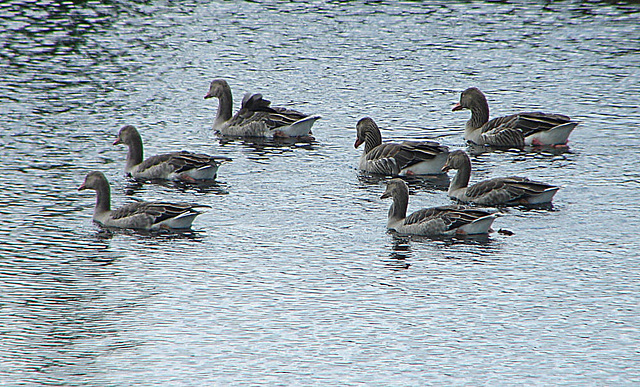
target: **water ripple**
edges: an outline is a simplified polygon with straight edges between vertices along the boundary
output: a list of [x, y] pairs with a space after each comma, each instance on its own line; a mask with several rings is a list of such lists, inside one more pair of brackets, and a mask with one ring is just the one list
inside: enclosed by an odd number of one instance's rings
[[[3, 384], [75, 385], [190, 384], [343, 384], [419, 385], [428, 384], [632, 384], [637, 381], [637, 271], [640, 143], [637, 136], [638, 54], [638, 6], [627, 2], [523, 4], [487, 2], [348, 3], [127, 2], [15, 0], [0, 4], [0, 107], [3, 117], [0, 193], [0, 329]], [[505, 208], [494, 225], [513, 234], [495, 232], [484, 238], [402, 238], [386, 233], [388, 202], [379, 199], [386, 179], [357, 172], [358, 150], [354, 149], [355, 123], [366, 114], [381, 124], [385, 140], [397, 141], [430, 138], [472, 152], [472, 181], [516, 174], [561, 185], [552, 209]], [[461, 91], [475, 85], [487, 93], [493, 117], [523, 110], [558, 111], [580, 120], [567, 149], [531, 149], [501, 152], [467, 148], [461, 135], [469, 114], [450, 112]], [[236, 99], [247, 91], [262, 93], [275, 104], [323, 116], [314, 127], [315, 141], [290, 143], [218, 139], [211, 130], [217, 104], [202, 98], [211, 79], [228, 78]], [[114, 207], [138, 199], [171, 199], [212, 205], [187, 233], [104, 230], [91, 222], [95, 196], [76, 192], [87, 171], [103, 170], [111, 183]], [[232, 157], [221, 167], [216, 182], [200, 185], [130, 181], [123, 177], [125, 149], [111, 145], [120, 126], [133, 123], [143, 132], [146, 155], [183, 149]], [[445, 192], [452, 176], [409, 180], [412, 209], [451, 203]]]

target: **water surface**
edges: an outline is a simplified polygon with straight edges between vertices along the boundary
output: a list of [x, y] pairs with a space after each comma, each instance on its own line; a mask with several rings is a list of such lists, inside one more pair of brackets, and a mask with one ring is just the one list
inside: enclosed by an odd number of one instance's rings
[[[633, 3], [559, 2], [524, 5], [502, 2], [345, 3], [127, 2], [64, 1], [9, 1], [0, 5], [0, 107], [2, 113], [0, 199], [0, 360], [0, 384], [153, 385], [303, 384], [307, 385], [540, 384], [637, 384], [640, 380], [639, 283], [640, 137], [636, 134], [640, 115], [640, 8]], [[385, 179], [360, 174], [355, 168], [360, 151], [353, 149], [356, 120], [369, 115], [379, 123], [387, 140], [434, 138], [454, 149], [465, 148], [461, 132], [469, 113], [450, 112], [462, 89], [476, 85], [488, 95], [492, 117], [522, 110], [555, 111], [582, 121], [570, 138], [569, 152], [492, 152], [474, 156], [472, 180], [509, 175], [522, 175], [562, 186], [551, 210], [511, 208], [494, 225], [514, 234], [465, 239], [396, 238], [385, 231], [388, 201], [381, 200]], [[321, 115], [313, 143], [275, 144], [237, 140], [221, 142], [211, 130], [217, 102], [203, 99], [212, 78], [227, 78], [238, 104], [243, 92], [261, 92], [275, 104]], [[91, 223], [93, 194], [75, 191], [90, 170], [102, 170], [110, 180], [115, 207], [135, 199], [192, 201], [213, 206], [185, 233], [108, 232]], [[122, 177], [126, 149], [111, 145], [121, 125], [134, 124], [142, 134], [147, 154], [182, 149], [229, 156], [233, 161], [222, 166], [215, 185], [137, 184]], [[411, 180], [410, 210], [448, 203], [445, 179]]]

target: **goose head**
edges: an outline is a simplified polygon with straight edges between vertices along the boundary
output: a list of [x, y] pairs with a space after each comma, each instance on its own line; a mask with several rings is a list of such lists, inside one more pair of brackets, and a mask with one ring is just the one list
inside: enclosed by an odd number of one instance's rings
[[222, 79], [214, 79], [211, 83], [208, 93], [204, 97], [204, 99], [214, 98], [212, 97], [221, 98], [226, 92], [230, 92], [230, 87], [226, 81]]
[[452, 111], [457, 111], [465, 109], [469, 109], [474, 110], [474, 108], [479, 108], [485, 106], [489, 106], [485, 96], [477, 87], [472, 87], [467, 89], [462, 92], [460, 98], [460, 102], [455, 104], [452, 109]]
[[385, 192], [382, 194], [381, 199], [390, 198], [390, 197], [394, 198], [399, 197], [408, 197], [409, 193], [408, 186], [403, 180], [398, 178], [395, 178], [388, 181]]
[[117, 137], [113, 144], [114, 145], [123, 144], [128, 146], [132, 144], [137, 141], [139, 142], [141, 141], [141, 137], [139, 133], [135, 127], [131, 125], [127, 125], [122, 127], [119, 132]]
[[448, 157], [442, 169], [443, 172], [446, 172], [452, 169], [457, 170], [462, 168], [470, 163], [469, 156], [462, 150], [456, 150], [456, 151], [449, 153]]
[[108, 187], [108, 182], [106, 178], [102, 172], [94, 171], [87, 174], [84, 181], [78, 189], [78, 191], [89, 189], [98, 190], [107, 185]]
[[377, 125], [372, 118], [368, 117], [364, 117], [358, 121], [356, 126], [357, 132], [357, 138], [354, 144], [354, 147], [357, 148], [366, 141], [368, 135], [372, 135], [375, 137], [380, 137], [380, 131]]

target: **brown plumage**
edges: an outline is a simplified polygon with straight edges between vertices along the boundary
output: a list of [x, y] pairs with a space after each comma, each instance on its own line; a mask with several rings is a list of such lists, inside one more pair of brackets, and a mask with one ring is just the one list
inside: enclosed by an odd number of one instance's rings
[[437, 174], [442, 172], [442, 167], [448, 153], [448, 148], [434, 141], [405, 141], [401, 143], [383, 143], [380, 130], [372, 118], [364, 117], [356, 124], [357, 138], [353, 147], [357, 148], [364, 143], [365, 147], [360, 159], [359, 168], [365, 171], [378, 174], [395, 176], [405, 175]]
[[185, 229], [190, 227], [195, 217], [202, 213], [195, 209], [211, 206], [186, 203], [148, 202], [141, 201], [128, 204], [115, 210], [111, 210], [110, 197], [110, 185], [102, 172], [95, 171], [87, 174], [84, 182], [77, 190], [93, 189], [97, 196], [93, 217], [94, 221], [106, 227], [152, 230], [163, 228]]
[[211, 82], [209, 90], [204, 98], [218, 98], [219, 102], [216, 118], [213, 127], [218, 133], [224, 136], [243, 137], [311, 137], [311, 126], [321, 117], [317, 115], [308, 115], [295, 110], [279, 107], [272, 107], [270, 101], [266, 99], [260, 94], [245, 94], [240, 110], [232, 117], [232, 96], [231, 89], [226, 81], [222, 79], [216, 79]]
[[461, 202], [489, 206], [523, 204], [538, 204], [551, 202], [552, 198], [559, 189], [559, 187], [544, 183], [530, 180], [525, 177], [514, 176], [485, 180], [468, 187], [471, 171], [471, 162], [468, 155], [462, 149], [450, 153], [443, 170], [457, 169], [457, 173], [451, 181], [448, 193], [450, 197]]
[[210, 180], [215, 178], [220, 164], [232, 159], [222, 156], [211, 156], [204, 154], [185, 151], [168, 153], [152, 156], [143, 160], [143, 144], [140, 134], [134, 126], [128, 125], [121, 128], [114, 144], [123, 144], [129, 147], [125, 165], [125, 172], [134, 178], [147, 180], [160, 179], [193, 181], [198, 180]]
[[484, 210], [456, 205], [441, 206], [422, 209], [406, 216], [409, 196], [408, 187], [403, 180], [397, 178], [389, 181], [386, 189], [381, 198], [392, 198], [393, 202], [389, 210], [387, 228], [402, 234], [407, 234], [431, 236], [461, 234], [487, 234], [496, 216]]
[[498, 147], [509, 147], [522, 148], [526, 145], [562, 145], [566, 144], [568, 136], [578, 123], [569, 119], [567, 115], [536, 112], [526, 112], [495, 118], [489, 121], [489, 107], [485, 96], [479, 89], [472, 87], [463, 91], [460, 97], [460, 102], [455, 105], [452, 110], [456, 111], [470, 108], [472, 115], [465, 127], [465, 140], [478, 145], [488, 145]]

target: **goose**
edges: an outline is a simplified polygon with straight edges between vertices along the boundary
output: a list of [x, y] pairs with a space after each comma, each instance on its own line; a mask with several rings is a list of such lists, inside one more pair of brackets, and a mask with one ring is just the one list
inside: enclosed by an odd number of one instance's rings
[[456, 174], [449, 184], [448, 196], [464, 203], [471, 203], [486, 206], [509, 205], [530, 205], [550, 203], [559, 187], [544, 183], [530, 180], [528, 178], [515, 176], [485, 180], [468, 187], [471, 171], [471, 162], [469, 156], [461, 149], [450, 153], [442, 170], [446, 171], [453, 169], [457, 170]]
[[391, 197], [393, 201], [388, 213], [387, 228], [401, 234], [407, 234], [428, 236], [449, 235], [464, 235], [485, 234], [489, 232], [496, 215], [484, 210], [455, 205], [451, 205], [427, 208], [416, 211], [407, 217], [406, 213], [408, 204], [409, 192], [407, 185], [402, 179], [394, 178], [389, 181], [381, 199]]
[[471, 117], [466, 123], [464, 135], [466, 141], [479, 145], [487, 145], [497, 147], [510, 147], [523, 149], [525, 145], [542, 146], [566, 146], [567, 140], [573, 129], [579, 124], [575, 121], [571, 121], [569, 117], [564, 115], [538, 112], [526, 112], [495, 118], [489, 121], [489, 108], [487, 100], [483, 93], [478, 88], [472, 87], [462, 92], [459, 102], [453, 106], [452, 111], [459, 111], [465, 109], [471, 110]]
[[167, 229], [185, 229], [190, 228], [196, 216], [202, 213], [195, 209], [211, 206], [183, 203], [151, 202], [136, 202], [128, 204], [115, 210], [111, 210], [110, 197], [110, 185], [103, 173], [98, 171], [88, 173], [83, 183], [77, 190], [92, 189], [96, 191], [97, 197], [93, 220], [103, 226], [107, 227], [148, 230]]
[[240, 110], [232, 117], [232, 96], [231, 89], [226, 81], [222, 79], [216, 79], [211, 82], [208, 93], [203, 97], [206, 99], [215, 97], [219, 99], [217, 114], [212, 128], [222, 136], [246, 137], [286, 138], [291, 137], [307, 137], [311, 135], [311, 126], [321, 117], [317, 115], [307, 115], [295, 110], [270, 106], [270, 101], [263, 98], [262, 94], [245, 94]]
[[141, 137], [135, 126], [127, 125], [120, 129], [114, 145], [121, 144], [128, 146], [128, 152], [125, 167], [125, 173], [136, 179], [154, 180], [152, 179], [179, 180], [193, 182], [197, 180], [208, 180], [215, 179], [220, 164], [232, 159], [222, 156], [213, 156], [185, 151], [175, 152], [152, 156], [143, 161], [143, 145]]
[[412, 175], [443, 174], [442, 169], [448, 154], [448, 147], [433, 141], [405, 141], [401, 143], [382, 143], [381, 131], [372, 118], [364, 117], [357, 122], [357, 138], [353, 147], [358, 148], [361, 144], [365, 144], [364, 150], [360, 158], [359, 169], [372, 173], [395, 176]]

